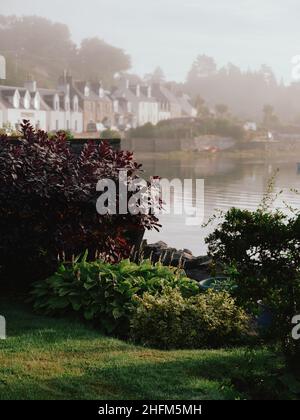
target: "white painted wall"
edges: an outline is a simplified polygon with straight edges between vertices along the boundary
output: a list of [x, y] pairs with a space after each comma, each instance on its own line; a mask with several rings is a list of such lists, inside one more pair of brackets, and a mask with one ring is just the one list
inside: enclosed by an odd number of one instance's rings
[[148, 117], [150, 122], [155, 125], [158, 123], [158, 120], [159, 106], [157, 102], [150, 102], [148, 108]]
[[158, 120], [160, 121], [167, 120], [171, 118], [171, 114], [170, 111], [168, 111], [160, 110], [158, 114]]
[[156, 102], [139, 102], [138, 115], [138, 125], [143, 125], [150, 122], [151, 123], [155, 125], [157, 124], [158, 120], [158, 103]]
[[[71, 130], [78, 133], [82, 133], [83, 131], [83, 113], [78, 111], [79, 112], [73, 112], [75, 111], [71, 112]], [[76, 127], [76, 121], [77, 123], [77, 130]]]
[[65, 118], [64, 113], [63, 111], [47, 111], [47, 130], [50, 131], [55, 131], [64, 129]]
[[[58, 111], [49, 110], [51, 111], [47, 111], [47, 131], [67, 130], [68, 129], [74, 132], [79, 133], [83, 133], [83, 113], [79, 111], [77, 112], [60, 110]], [[77, 120], [77, 125], [76, 123]]]
[[71, 130], [71, 111], [64, 111], [64, 129], [67, 130]]
[[3, 122], [9, 122], [14, 127], [19, 124], [25, 119], [29, 120], [34, 127], [39, 123], [39, 128], [43, 130], [47, 130], [47, 115], [46, 111], [42, 110], [24, 109], [17, 109], [9, 108], [4, 110], [3, 114]]

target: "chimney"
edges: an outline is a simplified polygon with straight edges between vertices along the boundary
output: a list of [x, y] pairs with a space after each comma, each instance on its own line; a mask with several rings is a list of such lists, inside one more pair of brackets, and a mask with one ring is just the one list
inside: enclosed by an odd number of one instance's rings
[[31, 94], [32, 93], [37, 91], [37, 82], [33, 80], [29, 80], [24, 83], [24, 88], [28, 90]]
[[71, 86], [73, 86], [73, 79], [72, 75], [68, 73], [66, 77], [66, 83], [70, 85]]
[[61, 77], [60, 75], [60, 77], [58, 81], [58, 90], [59, 90], [65, 93], [65, 94], [69, 94], [70, 90], [70, 83], [72, 86], [72, 77], [67, 75], [66, 69]]
[[85, 82], [84, 91], [84, 95], [85, 97], [89, 97], [90, 95], [90, 89], [89, 82]]
[[148, 86], [147, 89], [147, 94], [148, 98], [151, 98], [152, 95], [152, 91], [151, 86]]
[[136, 86], [136, 96], [139, 97], [140, 97], [140, 86], [138, 83]]

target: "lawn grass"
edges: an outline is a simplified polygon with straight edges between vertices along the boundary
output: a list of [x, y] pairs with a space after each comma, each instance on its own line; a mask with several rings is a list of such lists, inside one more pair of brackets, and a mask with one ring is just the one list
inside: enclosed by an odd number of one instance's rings
[[286, 398], [286, 390], [276, 387], [274, 379], [282, 369], [282, 360], [268, 348], [259, 348], [250, 352], [244, 348], [221, 349], [217, 350], [169, 351], [162, 351], [135, 346], [125, 342], [100, 335], [98, 331], [76, 320], [47, 318], [33, 314], [27, 306], [7, 300], [0, 300], [0, 314], [5, 316], [7, 321], [7, 340], [0, 340], [0, 399], [170, 399], [231, 399]]

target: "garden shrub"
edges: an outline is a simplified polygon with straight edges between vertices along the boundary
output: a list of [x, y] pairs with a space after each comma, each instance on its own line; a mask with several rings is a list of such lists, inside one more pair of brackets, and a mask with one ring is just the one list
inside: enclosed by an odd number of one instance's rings
[[0, 258], [1, 279], [0, 287], [10, 285], [14, 290], [35, 280], [46, 278], [57, 269], [57, 255], [64, 255], [69, 259], [73, 254], [78, 255], [88, 249], [90, 257], [99, 252], [102, 258], [115, 262], [128, 257], [132, 243], [132, 236], [147, 229], [158, 228], [157, 218], [151, 214], [99, 215], [96, 210], [96, 202], [100, 194], [96, 189], [97, 182], [103, 178], [113, 179], [118, 186], [119, 170], [127, 171], [128, 182], [135, 180], [141, 172], [141, 165], [134, 161], [132, 153], [112, 150], [106, 142], [97, 145], [91, 141], [84, 146], [78, 157], [68, 146], [65, 133], [61, 132], [49, 138], [46, 132], [34, 130], [27, 120], [22, 126], [23, 139], [18, 144], [12, 143], [5, 135], [0, 138]]
[[106, 140], [115, 139], [120, 139], [121, 137], [121, 136], [120, 132], [116, 130], [106, 129], [102, 131], [100, 135], [100, 139]]
[[48, 135], [49, 139], [57, 137], [56, 136], [56, 135], [60, 136], [64, 136], [67, 141], [70, 141], [74, 139], [74, 134], [69, 130], [59, 130], [55, 132], [49, 132]]
[[164, 266], [158, 263], [154, 265], [149, 261], [142, 262], [138, 265], [128, 260], [124, 260], [117, 264], [111, 264], [100, 261], [87, 262], [84, 258], [67, 265], [61, 264], [57, 272], [49, 278], [34, 285], [32, 296], [35, 310], [44, 314], [61, 315], [73, 311], [80, 313], [84, 318], [93, 322], [106, 333], [112, 333], [122, 336], [128, 335], [131, 313], [136, 303], [133, 299], [134, 295], [142, 296], [145, 291], [153, 294], [160, 293], [164, 287], [179, 288], [184, 296], [191, 296], [199, 292], [198, 282], [188, 279], [183, 271], [172, 267]]
[[245, 312], [236, 305], [234, 299], [226, 292], [217, 292], [210, 290], [192, 297], [185, 297], [178, 288], [172, 289], [166, 288], [161, 295], [153, 295], [147, 292], [141, 297], [136, 297], [138, 304], [131, 322], [131, 335], [134, 340], [145, 345], [166, 349], [173, 348], [194, 348], [213, 347], [229, 345], [241, 339], [243, 334], [247, 332], [249, 320]]
[[300, 216], [298, 212], [291, 216], [286, 215], [280, 211], [271, 211], [265, 208], [260, 208], [254, 211], [242, 210], [233, 208], [225, 214], [224, 218], [217, 228], [207, 239], [210, 254], [215, 260], [228, 268], [238, 286], [232, 291], [239, 303], [248, 309], [255, 310], [258, 300], [262, 300], [263, 303], [273, 315], [273, 324], [269, 335], [281, 341], [284, 352], [290, 365], [298, 369], [300, 376], [300, 341], [292, 340], [292, 318], [300, 313]]

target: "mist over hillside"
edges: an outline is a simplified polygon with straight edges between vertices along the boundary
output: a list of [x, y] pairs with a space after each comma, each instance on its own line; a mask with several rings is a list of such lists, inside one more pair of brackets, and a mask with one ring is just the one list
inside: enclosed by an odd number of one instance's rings
[[[34, 78], [42, 87], [54, 87], [63, 71], [68, 70], [76, 79], [96, 81], [102, 81], [106, 88], [110, 89], [114, 82], [114, 74], [122, 72], [128, 72], [131, 67], [131, 56], [124, 50], [116, 47], [97, 37], [83, 39], [78, 46], [72, 38], [70, 30], [66, 24], [51, 21], [43, 17], [33, 16], [27, 16], [21, 17], [0, 15], [0, 53], [5, 56], [7, 63], [7, 85], [22, 85], [25, 79]], [[271, 68], [263, 64], [259, 69], [244, 71], [232, 63], [219, 68], [213, 57], [206, 56], [204, 51], [199, 51], [199, 55], [191, 65], [184, 83], [166, 80], [160, 68], [159, 81], [167, 84], [175, 91], [188, 93], [195, 104], [202, 100], [208, 110], [219, 104], [226, 106], [229, 113], [243, 119], [253, 119], [260, 122], [263, 117], [263, 108], [267, 105], [271, 105], [277, 118], [283, 123], [296, 124], [300, 123], [300, 84], [295, 82], [288, 86], [277, 80]], [[151, 75], [129, 75], [129, 77], [146, 81], [157, 78], [157, 68]], [[124, 47], [127, 42], [124, 38]]]

